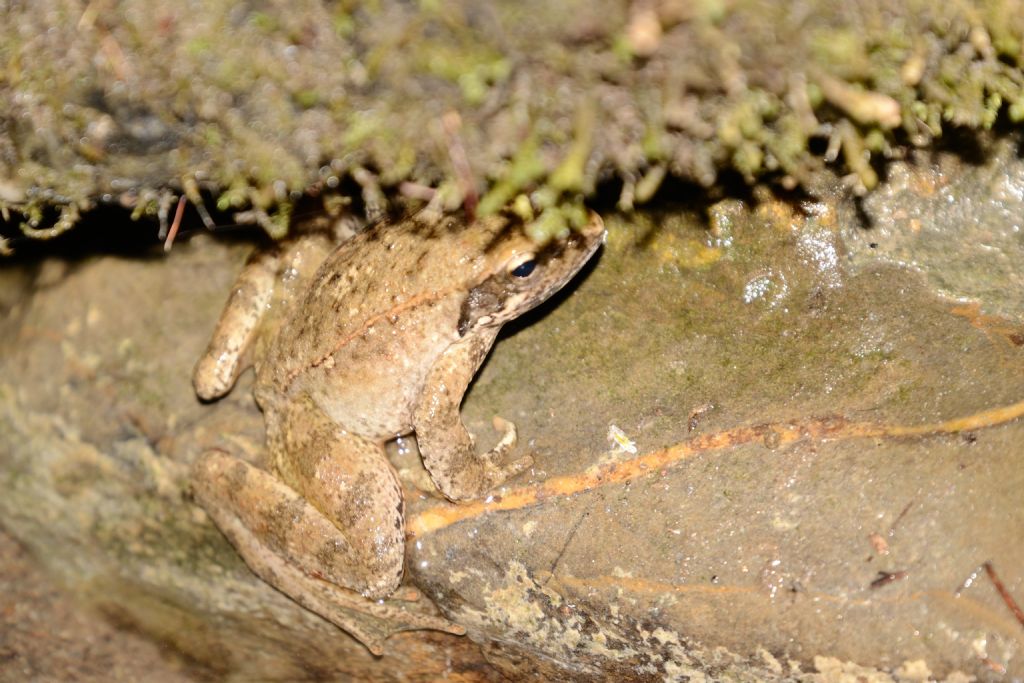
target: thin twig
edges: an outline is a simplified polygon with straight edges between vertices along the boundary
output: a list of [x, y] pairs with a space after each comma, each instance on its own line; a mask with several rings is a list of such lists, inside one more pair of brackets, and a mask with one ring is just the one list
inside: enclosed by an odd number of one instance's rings
[[469, 160], [459, 134], [462, 123], [459, 114], [454, 111], [449, 111], [442, 116], [441, 122], [446, 138], [448, 153], [453, 165], [456, 178], [462, 192], [465, 211], [469, 221], [474, 220], [476, 208], [479, 202], [479, 197], [474, 180]]
[[177, 234], [181, 223], [186, 199], [186, 195], [180, 195], [173, 220], [164, 243], [164, 251], [169, 252]]
[[991, 561], [986, 561], [982, 565], [988, 577], [992, 582], [1004, 602], [1022, 626], [1024, 626], [1024, 612], [1011, 595], [996, 573]]

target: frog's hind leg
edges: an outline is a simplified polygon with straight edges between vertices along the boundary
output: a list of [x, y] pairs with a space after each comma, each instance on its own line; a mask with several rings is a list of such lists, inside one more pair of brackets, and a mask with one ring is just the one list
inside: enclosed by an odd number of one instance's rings
[[[203, 455], [193, 469], [193, 487], [196, 499], [258, 576], [300, 604], [353, 635], [375, 654], [381, 654], [384, 640], [395, 631], [433, 629], [461, 635], [464, 629], [442, 618], [404, 607], [394, 600], [376, 601], [363, 596], [383, 597], [396, 586], [400, 577], [401, 557], [389, 580], [383, 583], [368, 573], [365, 559], [366, 549], [374, 547], [372, 541], [363, 542], [345, 534], [326, 516], [294, 490], [269, 473], [222, 452], [213, 451]], [[408, 599], [416, 594], [400, 590], [398, 597]], [[391, 587], [381, 591], [384, 583]]]

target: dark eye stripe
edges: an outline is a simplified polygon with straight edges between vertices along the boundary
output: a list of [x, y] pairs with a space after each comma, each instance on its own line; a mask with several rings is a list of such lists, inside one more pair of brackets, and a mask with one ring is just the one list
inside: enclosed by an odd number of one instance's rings
[[519, 265], [511, 271], [512, 275], [520, 278], [529, 276], [534, 270], [536, 266], [536, 260], [528, 260]]

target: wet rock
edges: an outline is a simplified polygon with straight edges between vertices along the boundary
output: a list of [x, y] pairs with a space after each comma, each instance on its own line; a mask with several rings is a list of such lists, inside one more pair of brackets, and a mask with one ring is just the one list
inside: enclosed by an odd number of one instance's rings
[[[545, 680], [813, 680], [864, 670], [881, 680], [915, 680], [926, 669], [934, 678], [1023, 676], [1024, 630], [983, 565], [988, 562], [1008, 595], [1024, 600], [1021, 440], [1024, 436], [1024, 323], [1013, 290], [1024, 265], [1012, 225], [1024, 199], [1011, 191], [1022, 164], [1010, 154], [996, 167], [907, 167], [908, 180], [862, 207], [875, 221], [865, 229], [850, 201], [730, 203], [713, 206], [711, 227], [680, 212], [611, 217], [605, 251], [577, 285], [505, 332], [466, 400], [463, 414], [482, 447], [489, 444], [494, 413], [518, 423], [522, 447], [535, 453], [536, 467], [483, 501], [455, 507], [430, 492], [409, 439], [393, 457], [406, 485], [409, 508], [408, 575], [446, 615], [469, 628], [468, 638], [412, 632], [391, 638], [383, 661], [257, 580], [187, 496], [186, 467], [203, 449], [217, 445], [262, 458], [262, 422], [243, 381], [227, 399], [207, 406], [194, 400], [188, 378], [246, 249], [199, 238], [177, 245], [166, 260], [100, 257], [6, 274], [0, 390], [0, 522], [86, 602], [176, 648], [221, 675], [282, 680], [361, 676], [384, 680], [459, 674], [466, 681], [530, 676]], [[983, 252], [984, 234], [1001, 244], [995, 261], [966, 258]], [[971, 189], [970, 229], [962, 202]]]

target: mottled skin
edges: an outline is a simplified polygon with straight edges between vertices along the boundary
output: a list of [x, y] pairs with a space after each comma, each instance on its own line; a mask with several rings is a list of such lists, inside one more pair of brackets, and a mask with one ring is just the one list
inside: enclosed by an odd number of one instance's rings
[[304, 237], [275, 253], [258, 255], [245, 268], [194, 376], [195, 391], [206, 401], [226, 394], [250, 358], [256, 372], [255, 398], [265, 414], [273, 471], [261, 470], [222, 452], [208, 452], [194, 465], [195, 496], [254, 571], [267, 582], [358, 638], [374, 653], [381, 653], [384, 639], [394, 631], [425, 628], [463, 634], [463, 629], [445, 620], [380, 600], [386, 596], [413, 600], [416, 591], [397, 592], [403, 573], [405, 524], [402, 488], [383, 450], [385, 441], [414, 431], [425, 466], [439, 491], [454, 502], [478, 497], [531, 465], [528, 455], [503, 465], [501, 459], [516, 443], [515, 425], [495, 417], [503, 436], [492, 450], [478, 455], [460, 416], [461, 399], [503, 324], [549, 298], [585, 264], [603, 240], [603, 224], [595, 213], [586, 229], [538, 249], [515, 221], [499, 216], [472, 223], [422, 214], [397, 224], [385, 224], [360, 234], [331, 253], [322, 238]]

